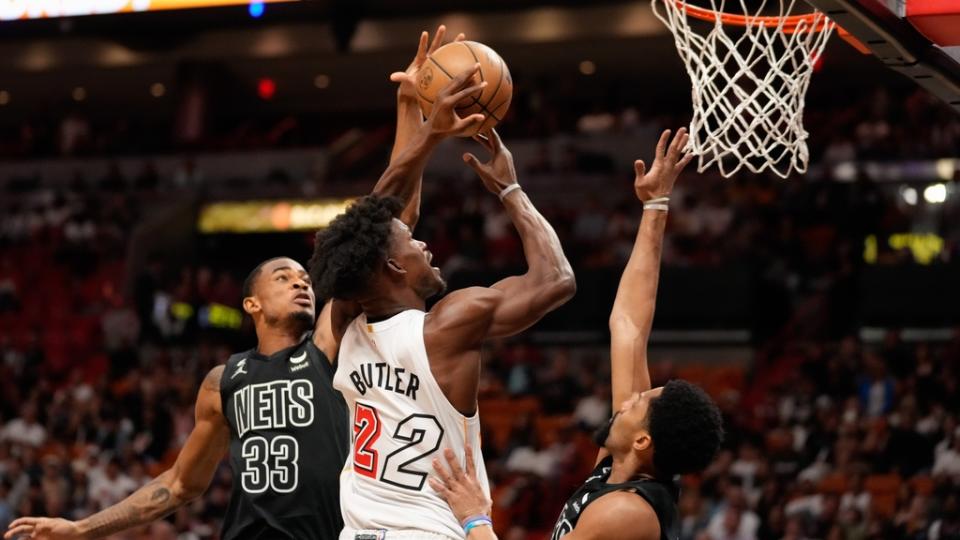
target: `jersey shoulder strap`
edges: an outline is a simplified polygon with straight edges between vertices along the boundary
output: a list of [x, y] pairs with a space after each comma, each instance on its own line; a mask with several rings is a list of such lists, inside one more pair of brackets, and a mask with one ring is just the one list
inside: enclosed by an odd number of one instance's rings
[[595, 483], [601, 486], [586, 503], [584, 508], [604, 495], [614, 492], [621, 491], [633, 492], [643, 498], [651, 507], [657, 516], [661, 529], [661, 538], [672, 538], [676, 536], [674, 529], [677, 525], [677, 504], [679, 496], [679, 490], [675, 484], [652, 479], [637, 479], [621, 483], [606, 483], [613, 461], [612, 456], [607, 456], [595, 467], [587, 481], [587, 485]]

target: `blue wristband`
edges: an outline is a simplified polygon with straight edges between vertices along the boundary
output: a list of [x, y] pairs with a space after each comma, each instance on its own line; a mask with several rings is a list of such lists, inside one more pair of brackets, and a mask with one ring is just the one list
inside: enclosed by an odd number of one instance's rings
[[488, 526], [492, 526], [492, 521], [489, 517], [485, 516], [476, 516], [468, 519], [464, 526], [465, 535], [469, 535], [471, 530], [477, 527]]

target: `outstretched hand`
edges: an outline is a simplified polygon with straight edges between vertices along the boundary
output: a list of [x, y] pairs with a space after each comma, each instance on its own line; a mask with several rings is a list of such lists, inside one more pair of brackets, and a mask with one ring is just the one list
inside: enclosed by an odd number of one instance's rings
[[76, 523], [65, 519], [55, 518], [22, 517], [13, 521], [4, 535], [4, 540], [12, 540], [16, 538], [39, 540], [79, 540], [83, 537]]
[[486, 135], [477, 135], [472, 138], [484, 146], [491, 154], [491, 160], [482, 164], [473, 153], [464, 153], [463, 159], [480, 177], [485, 187], [494, 194], [499, 194], [507, 187], [518, 182], [511, 152], [506, 147], [495, 130], [491, 129]]
[[439, 458], [434, 458], [432, 464], [438, 478], [429, 477], [429, 482], [432, 488], [447, 502], [457, 519], [461, 522], [467, 518], [478, 515], [489, 515], [492, 508], [492, 502], [485, 493], [478, 482], [474, 465], [472, 449], [468, 445], [465, 450], [466, 472], [461, 468], [454, 452], [450, 449], [444, 450], [444, 457], [450, 470], [442, 464]]
[[437, 99], [426, 123], [431, 135], [442, 138], [450, 136], [464, 136], [475, 131], [485, 118], [483, 114], [472, 114], [462, 119], [456, 112], [457, 105], [466, 98], [481, 91], [488, 83], [484, 81], [477, 83], [474, 77], [480, 70], [480, 64], [478, 63], [455, 76], [438, 94]]
[[[390, 75], [390, 80], [399, 84], [398, 91], [398, 97], [417, 99], [416, 82], [417, 73], [426, 61], [428, 56], [434, 53], [443, 43], [446, 31], [445, 25], [440, 25], [437, 29], [432, 41], [429, 40], [429, 34], [426, 30], [421, 33], [418, 49], [416, 54], [413, 60], [406, 70], [395, 72]], [[460, 32], [454, 41], [463, 41], [466, 35]]]
[[634, 183], [635, 192], [639, 200], [646, 201], [656, 198], [669, 196], [679, 174], [693, 158], [693, 153], [683, 151], [689, 140], [689, 135], [686, 128], [680, 128], [668, 148], [667, 144], [670, 139], [671, 130], [665, 130], [662, 134], [657, 145], [654, 162], [648, 172], [643, 160], [637, 160], [634, 164], [636, 175]]

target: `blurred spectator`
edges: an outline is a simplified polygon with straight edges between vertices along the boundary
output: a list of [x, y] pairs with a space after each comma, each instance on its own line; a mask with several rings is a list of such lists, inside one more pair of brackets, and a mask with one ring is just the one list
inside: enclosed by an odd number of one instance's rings
[[46, 429], [38, 422], [36, 406], [32, 404], [26, 404], [21, 407], [19, 416], [9, 421], [4, 427], [0, 436], [0, 440], [11, 443], [29, 446], [36, 448], [40, 447], [46, 440]]

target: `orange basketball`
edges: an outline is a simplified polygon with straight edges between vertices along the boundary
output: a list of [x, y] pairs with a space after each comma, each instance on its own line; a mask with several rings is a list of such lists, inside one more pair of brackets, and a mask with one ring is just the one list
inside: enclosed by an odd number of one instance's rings
[[477, 63], [481, 64], [477, 82], [488, 81], [487, 87], [460, 102], [455, 111], [462, 117], [477, 113], [485, 115], [485, 119], [475, 131], [465, 136], [489, 131], [503, 119], [508, 110], [512, 97], [512, 81], [508, 67], [501, 57], [489, 47], [481, 43], [470, 41], [461, 41], [447, 44], [439, 48], [431, 55], [417, 73], [417, 88], [421, 110], [425, 116], [429, 116], [439, 93], [451, 80], [464, 71], [471, 68]]

